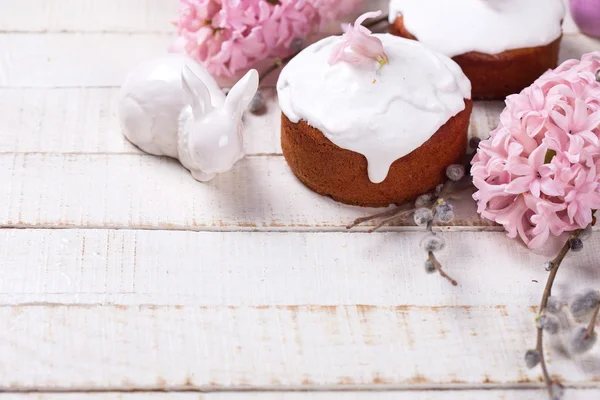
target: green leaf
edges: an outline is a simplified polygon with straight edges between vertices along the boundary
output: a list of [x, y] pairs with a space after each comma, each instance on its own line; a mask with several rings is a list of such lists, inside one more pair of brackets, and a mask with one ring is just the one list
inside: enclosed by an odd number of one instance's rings
[[545, 156], [544, 163], [547, 164], [551, 163], [552, 160], [556, 155], [557, 154], [555, 150], [549, 149], [548, 149]]

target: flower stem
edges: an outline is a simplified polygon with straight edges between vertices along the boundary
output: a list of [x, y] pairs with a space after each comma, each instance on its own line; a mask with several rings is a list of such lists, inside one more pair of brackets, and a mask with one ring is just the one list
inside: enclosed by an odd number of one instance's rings
[[385, 21], [388, 21], [389, 19], [389, 14], [386, 14], [374, 19], [373, 19], [368, 22], [363, 24], [366, 28], [371, 28]]
[[553, 391], [552, 386], [554, 383], [552, 379], [549, 374], [545, 360], [543, 348], [543, 329], [538, 327], [537, 330], [537, 338], [536, 351], [538, 352], [544, 380], [548, 393], [551, 400], [553, 397]]
[[[569, 243], [570, 239], [578, 237], [581, 232], [579, 229], [569, 237], [561, 249], [559, 253], [551, 263], [552, 268], [549, 273], [540, 304], [538, 316], [542, 316], [547, 307], [548, 299], [551, 295], [552, 287], [559, 269], [563, 261], [570, 249]], [[538, 326], [537, 329], [537, 334], [536, 351], [538, 352], [544, 380], [548, 392], [551, 399], [553, 398], [553, 384], [560, 384], [554, 382], [550, 376], [548, 370], [544, 355], [543, 342], [543, 328]]]
[[259, 80], [259, 84], [262, 83], [265, 78], [278, 69], [283, 66], [290, 62], [295, 56], [299, 54], [299, 52], [296, 52], [291, 55], [285, 58], [281, 59], [277, 58], [274, 63], [263, 72], [260, 76]]
[[600, 311], [600, 304], [598, 304], [594, 310], [593, 314], [586, 331], [584, 338], [586, 341], [593, 334], [595, 329], [595, 325], [599, 311]]
[[432, 261], [434, 266], [441, 276], [448, 280], [453, 286], [457, 286], [458, 285], [457, 281], [452, 278], [448, 275], [447, 275], [443, 269], [441, 264], [437, 259], [432, 251], [429, 251], [428, 254], [429, 258], [428, 260]]

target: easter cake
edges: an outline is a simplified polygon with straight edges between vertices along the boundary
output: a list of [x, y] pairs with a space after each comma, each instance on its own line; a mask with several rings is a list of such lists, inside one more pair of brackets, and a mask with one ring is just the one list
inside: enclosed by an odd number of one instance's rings
[[557, 66], [560, 43], [562, 35], [562, 21], [565, 15], [565, 8], [560, 0], [390, 0], [390, 32], [401, 37], [417, 40], [454, 60], [458, 63], [472, 83], [472, 95], [474, 99], [503, 99], [508, 95], [519, 92], [548, 70]]
[[364, 14], [343, 36], [328, 37], [306, 48], [283, 69], [276, 86], [282, 113], [281, 142], [284, 156], [294, 174], [310, 189], [346, 204], [378, 207], [404, 203], [430, 190], [443, 181], [446, 167], [460, 160], [466, 151], [468, 126], [471, 112], [470, 83], [458, 65], [449, 58], [426, 47], [421, 43], [388, 34], [373, 34], [360, 24], [368, 17], [376, 17], [378, 13]]

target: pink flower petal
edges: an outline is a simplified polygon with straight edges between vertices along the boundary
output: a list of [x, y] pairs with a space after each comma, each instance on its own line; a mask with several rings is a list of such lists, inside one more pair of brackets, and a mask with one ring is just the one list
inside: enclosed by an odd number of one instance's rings
[[499, 126], [490, 133], [490, 138], [480, 143], [471, 168], [474, 184], [478, 189], [472, 197], [478, 202], [478, 212], [484, 217], [502, 224], [510, 237], [518, 236], [531, 248], [541, 247], [550, 236], [585, 227], [591, 222], [592, 211], [600, 209], [600, 87], [595, 75], [600, 68], [600, 50], [583, 56], [581, 60], [572, 60], [564, 63], [555, 70], [546, 72], [528, 88], [506, 99], [506, 108], [501, 114]]

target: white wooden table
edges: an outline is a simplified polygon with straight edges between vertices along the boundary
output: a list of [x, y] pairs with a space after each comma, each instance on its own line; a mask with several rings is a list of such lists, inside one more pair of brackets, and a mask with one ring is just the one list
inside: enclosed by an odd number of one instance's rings
[[[424, 272], [419, 230], [411, 227], [394, 227], [372, 234], [345, 231], [345, 224], [374, 210], [346, 207], [310, 192], [295, 180], [282, 157], [279, 142], [279, 108], [270, 89], [267, 115], [259, 117], [248, 115], [247, 156], [233, 171], [208, 184], [199, 184], [177, 162], [144, 154], [123, 139], [116, 120], [116, 93], [127, 71], [141, 60], [163, 52], [174, 34], [168, 22], [175, 14], [178, 0], [0, 0], [0, 357], [0, 399], [109, 399], [302, 400], [544, 399], [539, 369], [527, 370], [523, 362], [524, 351], [534, 345], [534, 320], [546, 273], [541, 264], [552, 254], [533, 254], [516, 241], [508, 240], [500, 228], [479, 219], [469, 198], [459, 204], [458, 218], [451, 227], [442, 227], [449, 246], [440, 256], [460, 286]], [[600, 349], [578, 360], [566, 360], [556, 351], [548, 353], [550, 369], [567, 387], [567, 399], [600, 399]], [[597, 235], [577, 257], [569, 257], [560, 273], [556, 290], [564, 294], [582, 287], [600, 287], [600, 239]], [[600, 48], [600, 41], [581, 36], [568, 18], [561, 50], [561, 61]], [[503, 103], [476, 103], [470, 132], [484, 137], [494, 125]]]

